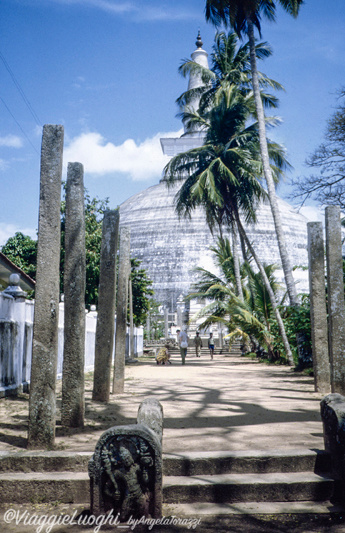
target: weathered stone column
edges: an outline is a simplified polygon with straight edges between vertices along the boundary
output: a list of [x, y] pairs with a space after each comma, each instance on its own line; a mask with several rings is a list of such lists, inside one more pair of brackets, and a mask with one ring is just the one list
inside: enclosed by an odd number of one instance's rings
[[151, 340], [151, 331], [150, 333], [151, 328], [150, 321], [150, 317], [149, 312], [146, 319], [147, 341], [149, 341]]
[[50, 447], [54, 445], [55, 436], [56, 400], [55, 393], [58, 347], [59, 274], [60, 260], [60, 244], [61, 226], [60, 219], [61, 197], [61, 183], [64, 133], [63, 125], [44, 125], [43, 130], [41, 154], [40, 189], [36, 285], [32, 360], [30, 390], [29, 413], [28, 447], [33, 448]]
[[180, 330], [182, 327], [182, 322], [183, 324], [182, 315], [182, 310], [180, 306], [178, 306], [177, 309], [177, 326]]
[[128, 284], [129, 286], [129, 307], [130, 327], [129, 348], [129, 357], [133, 359], [136, 355], [135, 354], [134, 330], [133, 309], [133, 297], [132, 284], [132, 280], [130, 276]]
[[307, 223], [308, 233], [309, 276], [310, 298], [311, 327], [312, 335], [312, 347], [315, 389], [318, 392], [325, 394], [329, 393], [331, 389], [330, 368], [328, 344], [328, 332], [325, 285], [325, 268], [324, 251], [323, 228], [321, 222], [311, 222]]
[[340, 208], [336, 206], [328, 206], [325, 211], [326, 217], [326, 241], [327, 263], [328, 306], [329, 322], [329, 344], [331, 371], [331, 388], [333, 393], [345, 394], [345, 314], [342, 251], [340, 213]]
[[64, 283], [64, 345], [62, 387], [61, 422], [63, 426], [74, 427], [84, 427], [84, 376], [85, 342], [85, 286], [86, 282], [85, 237], [85, 217], [83, 167], [80, 163], [68, 163], [66, 190], [65, 242]]
[[168, 327], [168, 309], [166, 306], [164, 309], [164, 331], [165, 339], [168, 339], [169, 332]]
[[124, 391], [125, 358], [126, 346], [126, 333], [127, 319], [128, 297], [128, 283], [130, 267], [130, 228], [126, 227], [122, 227], [120, 231], [119, 266], [118, 284], [117, 293], [116, 324], [115, 347], [114, 373], [113, 378], [113, 393], [118, 394]]
[[222, 352], [223, 349], [223, 336], [222, 325], [218, 324], [218, 333], [219, 343], [219, 347]]
[[98, 300], [98, 316], [96, 329], [95, 350], [95, 364], [93, 394], [92, 399], [96, 401], [108, 402], [110, 394], [111, 368], [113, 348], [114, 343], [116, 284], [116, 258], [118, 242], [119, 216], [119, 210], [110, 210], [105, 212], [103, 221], [101, 253], [100, 268], [100, 278]]

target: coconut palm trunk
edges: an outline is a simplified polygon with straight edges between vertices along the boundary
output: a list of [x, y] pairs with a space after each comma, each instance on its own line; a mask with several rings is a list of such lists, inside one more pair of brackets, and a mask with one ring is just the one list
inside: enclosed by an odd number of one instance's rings
[[264, 268], [259, 259], [243, 227], [239, 216], [236, 210], [234, 210], [234, 214], [239, 232], [242, 236], [253, 258], [256, 263], [259, 270], [262, 276], [266, 289], [268, 292], [273, 310], [278, 324], [280, 333], [282, 338], [286, 354], [287, 359], [290, 365], [294, 365], [293, 357], [287, 336], [285, 330], [284, 324], [281, 317], [276, 300], [275, 296], [270, 284]]
[[248, 35], [250, 47], [250, 56], [253, 92], [257, 116], [260, 146], [260, 150], [264, 174], [267, 186], [267, 190], [277, 238], [284, 276], [291, 305], [298, 306], [298, 299], [290, 261], [287, 250], [275, 189], [274, 181], [272, 175], [269, 158], [266, 133], [265, 118], [260, 92], [257, 66], [255, 50], [255, 45], [254, 26], [252, 21], [248, 18]]
[[236, 288], [237, 294], [240, 300], [243, 301], [243, 295], [241, 279], [240, 270], [240, 260], [238, 251], [237, 240], [237, 230], [236, 225], [234, 221], [232, 221], [231, 224], [232, 246], [233, 259], [234, 263], [234, 271], [236, 283]]

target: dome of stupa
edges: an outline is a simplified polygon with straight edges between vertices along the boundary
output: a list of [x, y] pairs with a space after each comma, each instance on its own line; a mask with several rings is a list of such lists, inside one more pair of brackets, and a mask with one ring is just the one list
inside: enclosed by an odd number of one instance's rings
[[[194, 211], [190, 219], [179, 219], [174, 206], [174, 197], [182, 182], [177, 182], [173, 188], [168, 189], [165, 182], [161, 182], [131, 197], [120, 206], [120, 224], [131, 228], [131, 254], [142, 261], [142, 267], [146, 269], [149, 277], [153, 280], [153, 287], [157, 301], [169, 307], [172, 311], [176, 309], [176, 301], [181, 294], [185, 296], [197, 278], [193, 270], [197, 265], [214, 271], [213, 256], [210, 247], [216, 245], [216, 237], [212, 235], [206, 223], [204, 211], [200, 208]], [[263, 263], [280, 265], [280, 258], [271, 210], [268, 203], [262, 203], [257, 210], [257, 223], [246, 227], [248, 236]], [[307, 220], [285, 201], [278, 199], [279, 206], [288, 250], [292, 265], [297, 266], [307, 266]], [[304, 273], [297, 271], [295, 277], [302, 276], [297, 287], [297, 291], [304, 292], [308, 289]], [[283, 272], [277, 269], [276, 277], [283, 282]]]
[[[120, 225], [129, 227], [131, 231], [131, 256], [139, 259], [152, 281], [156, 300], [174, 312], [179, 298], [188, 294], [192, 285], [197, 279], [194, 269], [200, 267], [214, 270], [213, 254], [209, 247], [216, 245], [217, 237], [212, 235], [207, 225], [204, 212], [200, 207], [193, 212], [190, 219], [179, 219], [175, 211], [175, 195], [183, 182], [177, 181], [173, 187], [168, 188], [162, 179], [159, 183], [131, 197], [120, 205]], [[308, 265], [307, 248], [307, 219], [286, 202], [278, 197], [278, 202], [288, 251], [292, 266], [304, 266]], [[244, 225], [248, 235], [261, 261], [267, 264], [281, 264], [274, 225], [269, 203], [260, 203], [257, 212], [257, 221], [255, 225]], [[203, 144], [203, 133], [196, 131], [190, 132], [186, 131], [180, 138], [161, 138], [162, 149], [166, 155], [173, 156], [181, 152]], [[196, 51], [192, 53], [192, 59], [207, 67], [207, 53], [201, 48], [202, 42], [198, 35]], [[299, 282], [297, 286], [297, 292], [308, 292], [307, 273], [297, 269], [293, 274]], [[189, 87], [195, 87], [202, 83], [199, 76], [189, 80]], [[283, 273], [280, 268], [275, 274], [278, 280], [283, 282]]]

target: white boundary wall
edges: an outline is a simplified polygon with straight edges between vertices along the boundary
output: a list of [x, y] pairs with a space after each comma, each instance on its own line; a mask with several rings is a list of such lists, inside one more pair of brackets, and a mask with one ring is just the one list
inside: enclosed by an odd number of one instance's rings
[[[33, 331], [34, 301], [26, 300], [21, 298], [16, 299], [1, 292], [0, 297], [0, 397], [27, 390], [30, 381]], [[86, 312], [85, 350], [85, 372], [92, 371], [94, 367], [95, 337], [97, 318], [97, 311]], [[58, 362], [57, 377], [61, 379], [62, 373], [64, 334], [64, 303], [59, 304], [59, 323]], [[143, 354], [143, 327], [134, 328], [134, 344], [135, 358]], [[129, 358], [129, 328], [127, 328], [126, 349], [126, 358]]]

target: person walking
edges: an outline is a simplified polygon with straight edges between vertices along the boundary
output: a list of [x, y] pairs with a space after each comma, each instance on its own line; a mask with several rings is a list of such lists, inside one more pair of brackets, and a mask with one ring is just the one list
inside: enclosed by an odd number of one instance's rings
[[208, 347], [210, 351], [210, 355], [212, 361], [213, 360], [214, 350], [214, 343], [213, 334], [211, 331], [208, 341]]
[[188, 337], [186, 332], [184, 328], [183, 330], [178, 333], [178, 339], [180, 350], [181, 357], [182, 361], [182, 365], [185, 365], [185, 359], [187, 354], [188, 342]]
[[200, 355], [201, 349], [203, 345], [202, 342], [202, 338], [201, 340], [198, 330], [194, 339], [194, 343], [195, 347], [196, 357], [200, 357]]

